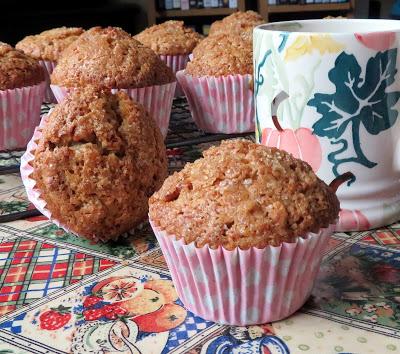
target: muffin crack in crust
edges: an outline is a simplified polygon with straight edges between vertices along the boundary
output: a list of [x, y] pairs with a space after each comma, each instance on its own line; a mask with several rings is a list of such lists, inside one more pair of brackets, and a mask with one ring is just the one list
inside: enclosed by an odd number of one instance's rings
[[32, 176], [53, 218], [62, 222], [73, 232], [93, 240], [111, 240], [141, 223], [146, 217], [148, 209], [148, 199], [161, 185], [167, 174], [166, 151], [160, 131], [153, 120], [141, 105], [132, 101], [125, 93], [121, 92], [114, 95], [104, 92], [99, 92], [89, 87], [82, 91], [75, 91], [51, 112], [43, 129], [33, 161], [34, 172]]
[[204, 152], [204, 157], [191, 164], [187, 164], [183, 170], [167, 178], [161, 189], [150, 198], [150, 218], [154, 224], [168, 233], [184, 240], [186, 244], [194, 242], [198, 248], [208, 244], [212, 248], [222, 246], [229, 250], [236, 248], [247, 249], [253, 246], [262, 248], [268, 245], [277, 246], [284, 242], [292, 242], [309, 232], [315, 232], [335, 221], [339, 211], [339, 203], [333, 191], [316, 176], [309, 165], [280, 150], [263, 146], [244, 140], [223, 141], [219, 147], [213, 147]]

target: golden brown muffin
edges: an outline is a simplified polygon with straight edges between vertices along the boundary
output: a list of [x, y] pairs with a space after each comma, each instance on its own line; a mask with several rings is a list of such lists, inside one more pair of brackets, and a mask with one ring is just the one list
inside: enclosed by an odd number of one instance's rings
[[33, 162], [34, 171], [31, 177], [36, 181], [39, 191], [54, 219], [61, 221], [73, 232], [90, 239], [106, 241], [115, 238], [141, 223], [146, 218], [148, 210], [148, 199], [161, 185], [167, 174], [166, 152], [161, 133], [153, 120], [141, 105], [133, 101], [123, 91], [116, 94], [95, 91], [89, 87], [84, 90], [76, 90], [64, 101], [56, 106], [49, 116], [48, 124], [44, 127]]
[[229, 250], [236, 248], [247, 249], [252, 246], [262, 248], [268, 245], [276, 246], [284, 242], [294, 242], [296, 238], [329, 225], [337, 219], [339, 211], [339, 202], [333, 190], [317, 177], [308, 164], [281, 150], [264, 146], [243, 139], [223, 141], [219, 147], [212, 147], [203, 153], [204, 157], [186, 166], [183, 170], [167, 178], [160, 190], [150, 198], [150, 218], [154, 224], [168, 233], [184, 240], [186, 244], [194, 242], [198, 248], [207, 244], [214, 249], [221, 245]]
[[37, 35], [31, 35], [26, 37], [16, 44], [16, 48], [22, 51], [28, 55], [36, 59], [57, 62], [61, 52], [79, 37], [84, 31], [82, 28], [73, 27], [69, 28], [65, 27], [61, 27], [44, 31]]
[[38, 62], [38, 61], [26, 55], [21, 51], [15, 49], [6, 43], [0, 42], [0, 90], [12, 89], [35, 85], [45, 80], [45, 75], [43, 69]]
[[190, 28], [185, 27], [183, 21], [174, 21], [167, 21], [161, 24], [152, 26], [146, 29], [134, 37], [136, 39], [143, 44], [149, 47], [159, 55], [173, 55], [190, 54], [197, 44], [202, 40], [203, 36], [196, 32]]
[[84, 33], [64, 51], [51, 76], [51, 83], [57, 85], [65, 87], [81, 87], [89, 84], [107, 88], [137, 88], [149, 86], [166, 84], [175, 81], [175, 77], [170, 68], [160, 59], [156, 53], [136, 40], [128, 33], [119, 28], [113, 27], [102, 28], [94, 27]]
[[266, 22], [261, 15], [256, 12], [249, 10], [250, 11], [242, 12], [238, 11], [226, 17], [221, 20], [213, 22], [211, 25], [209, 33], [210, 36], [223, 33], [226, 34], [239, 34], [248, 31], [252, 31], [253, 28]]
[[247, 32], [240, 35], [229, 35], [223, 34], [207, 37], [197, 46], [193, 52], [193, 60], [188, 63], [186, 69], [186, 73], [196, 77], [207, 76], [224, 76], [238, 74], [252, 74], [253, 70], [253, 64], [252, 51], [253, 53], [251, 34]]

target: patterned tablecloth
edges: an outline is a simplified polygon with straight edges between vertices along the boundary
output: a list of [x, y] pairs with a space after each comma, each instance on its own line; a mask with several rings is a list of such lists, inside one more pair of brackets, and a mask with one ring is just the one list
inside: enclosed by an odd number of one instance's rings
[[[298, 313], [280, 322], [248, 327], [232, 327], [215, 324], [197, 317], [185, 309], [175, 293], [167, 267], [157, 242], [148, 225], [135, 234], [114, 243], [94, 244], [66, 233], [41, 216], [0, 224], [0, 353], [144, 353], [380, 353], [400, 353], [400, 223], [382, 229], [363, 232], [334, 234], [327, 247], [316, 285], [308, 302]], [[177, 101], [174, 107], [171, 133], [168, 138], [170, 170], [179, 170], [184, 164], [199, 157], [202, 150], [210, 145], [209, 141], [229, 137], [209, 136], [195, 131], [191, 122], [186, 120], [184, 103]], [[18, 172], [0, 175], [0, 216], [33, 208], [26, 197]], [[18, 153], [0, 154], [0, 166], [18, 163]]]

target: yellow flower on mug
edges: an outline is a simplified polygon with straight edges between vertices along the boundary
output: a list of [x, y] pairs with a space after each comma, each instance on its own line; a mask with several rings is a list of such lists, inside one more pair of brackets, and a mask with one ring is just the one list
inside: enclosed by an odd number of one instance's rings
[[315, 50], [319, 51], [320, 54], [331, 53], [335, 53], [340, 51], [344, 49], [344, 45], [332, 39], [330, 35], [325, 34], [323, 35], [304, 35], [298, 36], [292, 44], [287, 48], [285, 56], [285, 61], [295, 60], [302, 56], [307, 54], [311, 54]]

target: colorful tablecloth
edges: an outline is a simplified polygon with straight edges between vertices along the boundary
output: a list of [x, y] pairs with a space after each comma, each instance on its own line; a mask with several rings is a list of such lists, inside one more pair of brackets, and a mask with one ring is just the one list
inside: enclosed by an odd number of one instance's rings
[[[136, 233], [114, 243], [96, 244], [66, 233], [41, 216], [0, 224], [0, 353], [144, 353], [374, 353], [400, 353], [400, 223], [382, 229], [363, 232], [334, 234], [325, 250], [323, 263], [312, 295], [307, 303], [300, 311], [289, 318], [272, 324], [244, 327], [230, 327], [208, 322], [187, 311], [179, 300], [173, 287], [168, 269], [156, 240], [148, 224]], [[0, 215], [31, 209], [18, 173], [0, 175]], [[180, 170], [186, 161], [194, 160], [209, 143], [169, 150], [170, 170]]]

